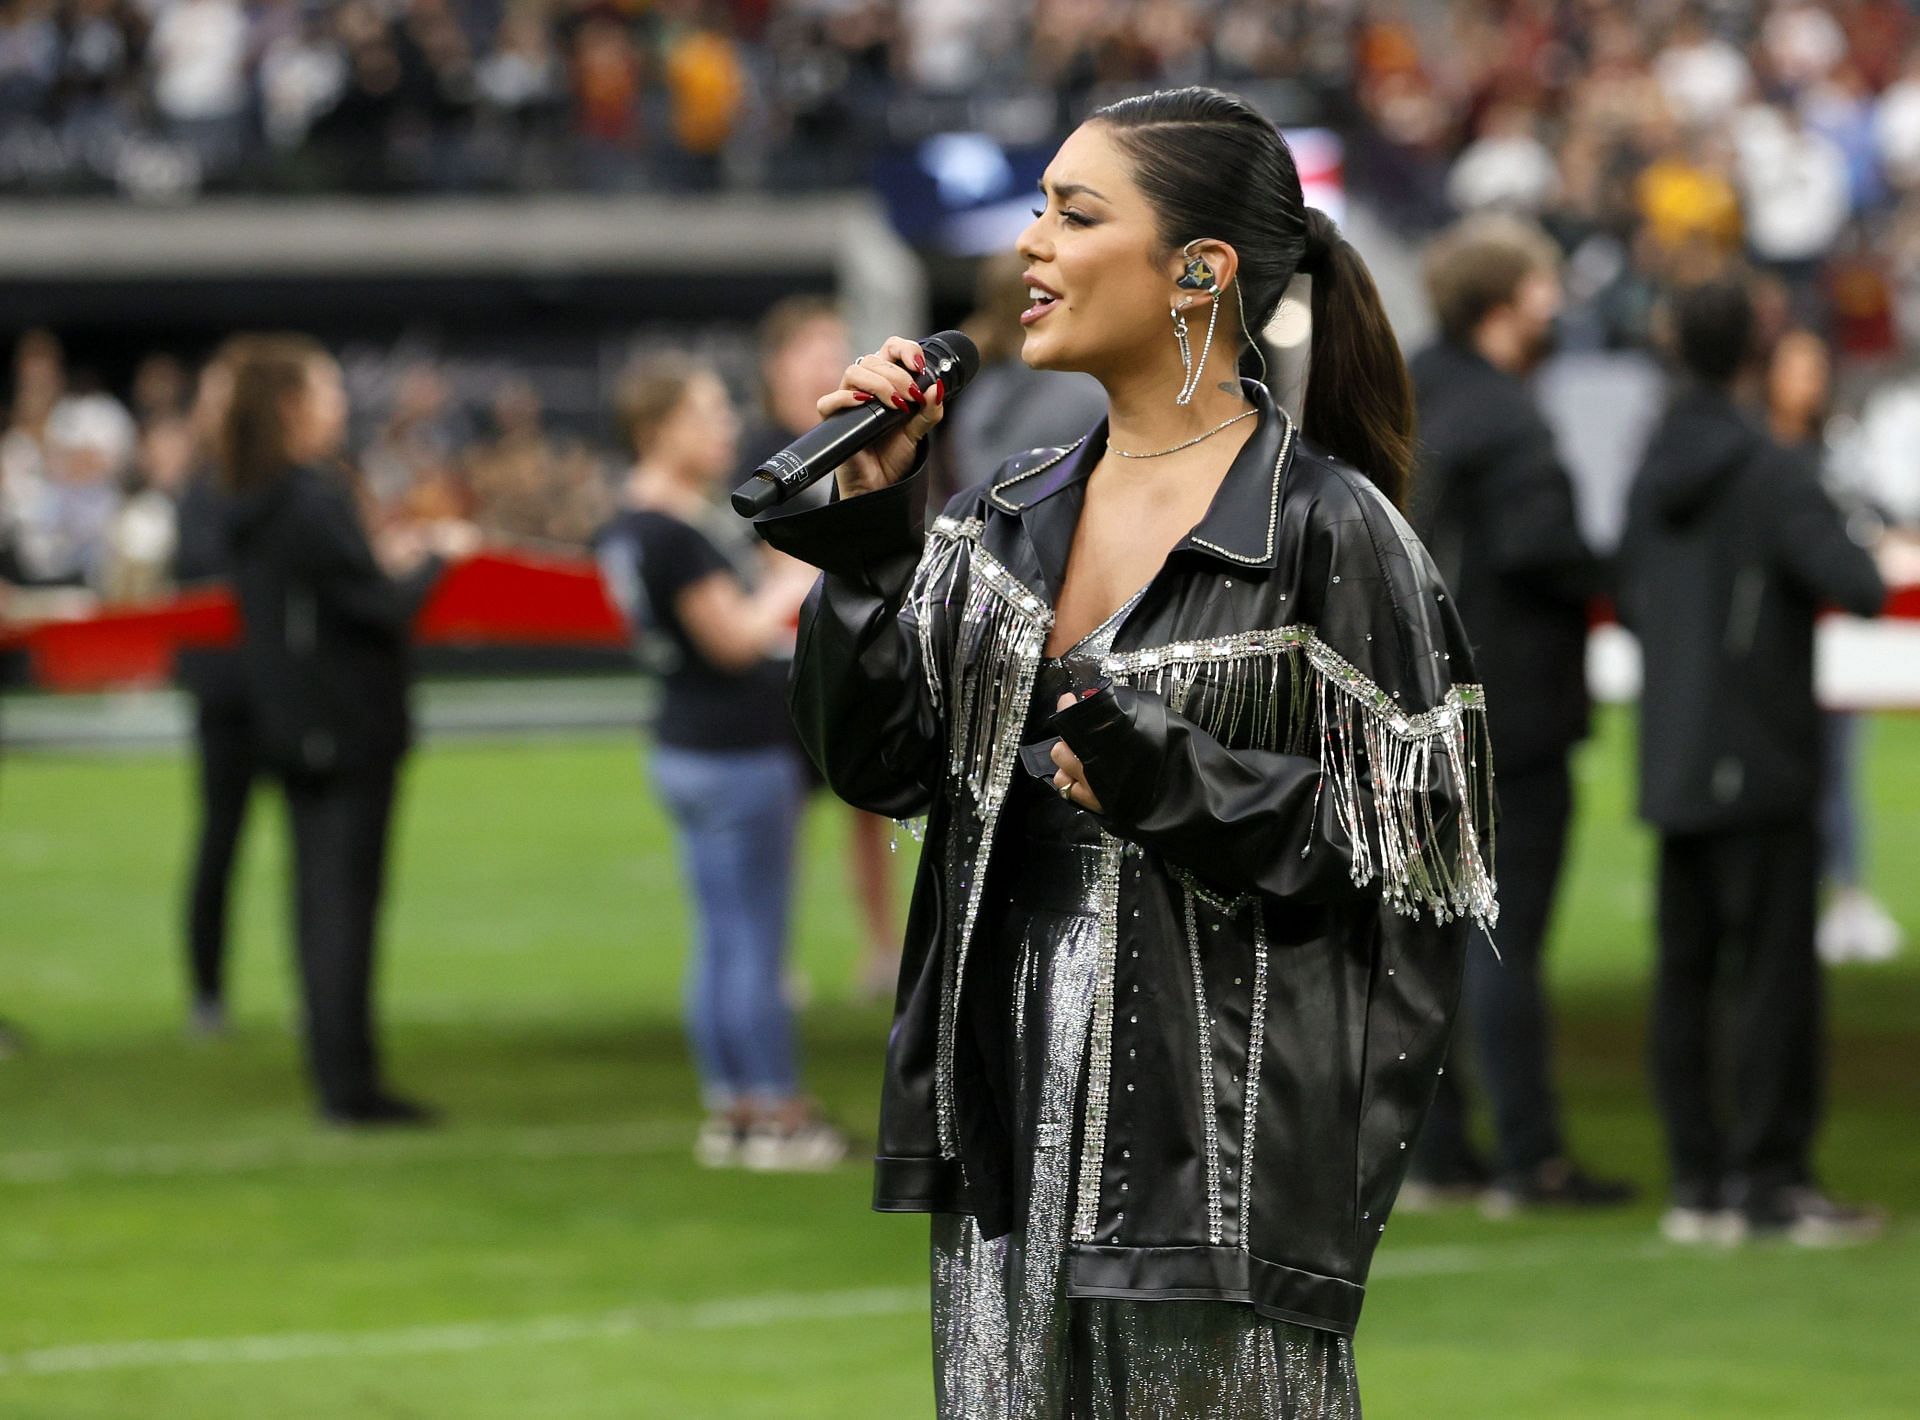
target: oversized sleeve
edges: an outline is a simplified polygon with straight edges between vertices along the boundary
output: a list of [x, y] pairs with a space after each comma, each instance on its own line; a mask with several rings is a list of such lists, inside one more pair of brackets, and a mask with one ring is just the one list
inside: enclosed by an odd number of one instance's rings
[[1572, 482], [1558, 454], [1549, 426], [1530, 408], [1512, 422], [1487, 453], [1479, 489], [1481, 507], [1476, 523], [1486, 537], [1488, 561], [1503, 575], [1553, 599], [1582, 603], [1606, 590], [1603, 563], [1591, 552], [1580, 530]]
[[1439, 920], [1468, 915], [1489, 926], [1498, 917], [1492, 855], [1492, 769], [1481, 689], [1473, 683], [1467, 639], [1423, 548], [1388, 505], [1361, 497], [1346, 514], [1314, 518], [1301, 561], [1312, 592], [1299, 600], [1315, 618], [1233, 638], [1274, 660], [1269, 694], [1289, 701], [1253, 714], [1283, 728], [1271, 747], [1232, 745], [1220, 734], [1177, 710], [1154, 688], [1109, 683], [1053, 716], [1053, 727], [1080, 758], [1109, 828], [1222, 888], [1312, 902], [1376, 892], [1405, 914], [1429, 911]]
[[1807, 461], [1781, 448], [1766, 454], [1758, 470], [1764, 507], [1770, 511], [1769, 550], [1782, 566], [1813, 597], [1835, 604], [1859, 617], [1876, 616], [1885, 606], [1888, 591], [1869, 552], [1849, 537], [1841, 513], [1819, 483], [1816, 469]]
[[789, 687], [789, 704], [802, 744], [836, 794], [855, 806], [900, 819], [926, 812], [938, 786], [945, 738], [933, 606], [953, 595], [962, 560], [962, 540], [943, 526], [930, 535], [925, 526], [927, 441], [922, 441], [910, 474], [888, 488], [786, 515], [768, 514], [755, 522], [768, 544], [822, 570], [802, 609]]
[[433, 554], [404, 576], [392, 577], [379, 565], [348, 497], [328, 491], [303, 498], [296, 548], [299, 574], [313, 586], [320, 604], [344, 622], [384, 636], [402, 640], [444, 570], [444, 560]]

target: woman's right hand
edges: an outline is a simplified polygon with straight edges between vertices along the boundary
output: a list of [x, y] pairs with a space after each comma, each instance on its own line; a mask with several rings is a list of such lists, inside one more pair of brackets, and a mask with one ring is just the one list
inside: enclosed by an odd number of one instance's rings
[[915, 415], [905, 425], [856, 454], [837, 470], [838, 493], [843, 498], [887, 488], [904, 477], [914, 461], [916, 446], [944, 415], [944, 386], [939, 382], [923, 392], [915, 382], [915, 373], [926, 369], [926, 358], [920, 346], [909, 338], [891, 336], [878, 351], [862, 356], [845, 370], [841, 385], [818, 401], [817, 410], [822, 418], [862, 403], [884, 400]]
[[1883, 582], [1890, 590], [1906, 590], [1920, 585], [1920, 536], [1897, 530], [1884, 533], [1873, 548], [1876, 565]]
[[430, 525], [426, 531], [427, 548], [449, 562], [456, 563], [468, 560], [480, 551], [484, 541], [483, 534], [475, 524], [464, 519], [445, 519]]

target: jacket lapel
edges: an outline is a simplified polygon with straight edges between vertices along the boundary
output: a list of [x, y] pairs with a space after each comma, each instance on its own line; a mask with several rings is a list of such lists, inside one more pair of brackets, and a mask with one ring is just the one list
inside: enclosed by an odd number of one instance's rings
[[1172, 550], [1192, 552], [1229, 567], [1273, 567], [1277, 561], [1279, 509], [1295, 440], [1290, 418], [1275, 404], [1265, 385], [1244, 377], [1241, 382], [1244, 395], [1260, 410], [1255, 431], [1238, 452], [1204, 516]]
[[[1104, 418], [1076, 444], [1018, 461], [1007, 475], [991, 485], [987, 502], [997, 517], [988, 518], [987, 547], [1010, 571], [1050, 606], [1057, 603], [1084, 501], [1087, 480], [1105, 451], [1108, 421]], [[1278, 512], [1294, 444], [1292, 423], [1260, 382], [1242, 379], [1243, 392], [1259, 411], [1255, 432], [1237, 454], [1203, 518], [1173, 547], [1173, 553], [1193, 553], [1226, 567], [1272, 567], [1277, 560]]]

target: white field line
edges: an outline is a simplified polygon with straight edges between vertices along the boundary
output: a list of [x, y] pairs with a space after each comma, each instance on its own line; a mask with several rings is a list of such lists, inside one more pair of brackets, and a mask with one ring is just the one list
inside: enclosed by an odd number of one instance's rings
[[60, 1346], [0, 1356], [0, 1378], [82, 1373], [128, 1369], [470, 1352], [510, 1345], [548, 1344], [626, 1337], [643, 1332], [750, 1328], [801, 1322], [900, 1315], [928, 1305], [925, 1289], [894, 1288], [814, 1293], [771, 1293], [670, 1308], [627, 1308], [591, 1315], [555, 1316], [351, 1332], [314, 1332], [174, 1340], [154, 1340]]
[[425, 1162], [453, 1162], [635, 1156], [692, 1149], [692, 1123], [657, 1120], [611, 1125], [546, 1126], [511, 1130], [362, 1136], [314, 1136], [172, 1144], [152, 1144], [0, 1153], [0, 1184], [47, 1184], [90, 1178], [158, 1178], [246, 1173], [279, 1168], [352, 1168]]
[[[303, 1332], [242, 1336], [111, 1342], [49, 1347], [0, 1356], [0, 1379], [142, 1369], [408, 1356], [480, 1351], [505, 1346], [538, 1345], [624, 1338], [644, 1333], [758, 1328], [802, 1322], [902, 1316], [925, 1310], [929, 1300], [923, 1286], [805, 1293], [767, 1293], [686, 1305], [625, 1308], [596, 1314], [554, 1316], [361, 1331]], [[1451, 1276], [1514, 1267], [1547, 1266], [1592, 1255], [1597, 1249], [1546, 1244], [1535, 1246], [1435, 1247], [1386, 1254], [1372, 1268], [1372, 1277]], [[1639, 1260], [1694, 1255], [1675, 1247], [1649, 1243], [1623, 1254]]]

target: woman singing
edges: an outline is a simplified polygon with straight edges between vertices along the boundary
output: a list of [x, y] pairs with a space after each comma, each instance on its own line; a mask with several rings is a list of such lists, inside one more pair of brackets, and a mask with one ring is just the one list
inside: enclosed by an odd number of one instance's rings
[[[915, 418], [839, 471], [834, 503], [761, 523], [768, 540], [824, 569], [802, 619], [791, 698], [804, 741], [837, 791], [856, 805], [927, 821], [883, 1086], [875, 1207], [931, 1213], [936, 1412], [943, 1417], [1350, 1417], [1360, 1412], [1350, 1345], [1369, 1266], [1442, 1064], [1471, 917], [1492, 923], [1491, 766], [1466, 640], [1430, 559], [1398, 511], [1413, 435], [1407, 372], [1364, 263], [1303, 195], [1291, 153], [1271, 125], [1235, 97], [1191, 87], [1101, 108], [1064, 143], [1041, 182], [1045, 202], [1018, 242], [1032, 294], [1022, 356], [1033, 367], [1089, 372], [1107, 391], [1107, 416], [1074, 445], [1018, 455], [925, 524], [922, 471], [942, 392], [918, 390], [919, 347], [899, 337], [849, 367], [822, 415], [871, 399], [903, 402]], [[1300, 428], [1239, 365], [1297, 271], [1310, 275], [1314, 341]]]

